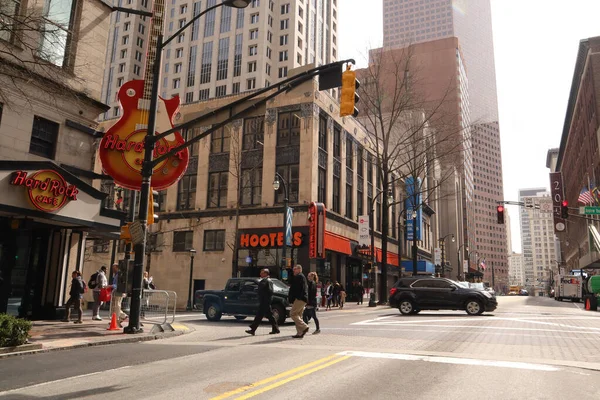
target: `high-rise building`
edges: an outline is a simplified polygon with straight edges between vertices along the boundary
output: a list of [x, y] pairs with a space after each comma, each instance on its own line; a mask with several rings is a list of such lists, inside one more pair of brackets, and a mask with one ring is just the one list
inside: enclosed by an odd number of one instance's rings
[[514, 252], [508, 256], [509, 270], [509, 284], [512, 285], [525, 286], [525, 277], [523, 267], [523, 255], [520, 253], [516, 253]]
[[[166, 46], [162, 55], [161, 76], [159, 93], [164, 97], [180, 96], [182, 103], [190, 103], [266, 87], [286, 77], [290, 69], [307, 64], [326, 64], [337, 60], [337, 1], [311, 1], [293, 0], [282, 2], [271, 0], [253, 0], [246, 9], [222, 7], [208, 12]], [[112, 107], [110, 117], [118, 115], [118, 102], [115, 96], [121, 84], [129, 79], [142, 79], [145, 57], [145, 47], [148, 41], [148, 21], [143, 17], [117, 12], [113, 18], [103, 95], [105, 102]], [[169, 37], [202, 11], [217, 4], [217, 0], [198, 1], [170, 0], [165, 8], [165, 37]], [[148, 0], [142, 0], [144, 10]]]
[[525, 285], [532, 294], [545, 295], [549, 286], [551, 276], [550, 272], [556, 265], [555, 241], [552, 211], [552, 200], [546, 188], [519, 189], [519, 201], [525, 203], [520, 212], [520, 219], [523, 262], [523, 269], [525, 277]]
[[[474, 218], [477, 222], [473, 226], [473, 231], [476, 242], [471, 241], [471, 247], [475, 248], [486, 257], [487, 264], [493, 260], [496, 273], [500, 271], [501, 279], [506, 279], [508, 272], [505, 228], [501, 225], [497, 225], [494, 216], [497, 200], [503, 200], [503, 186], [501, 162], [501, 148], [499, 127], [490, 0], [384, 0], [384, 48], [404, 47], [410, 44], [426, 42], [457, 36], [464, 60], [465, 68], [467, 72], [471, 127], [473, 161], [472, 168], [474, 179]], [[484, 279], [491, 279], [491, 272], [489, 268]], [[471, 227], [471, 223], [467, 220], [465, 226]], [[469, 199], [466, 193], [466, 205]]]

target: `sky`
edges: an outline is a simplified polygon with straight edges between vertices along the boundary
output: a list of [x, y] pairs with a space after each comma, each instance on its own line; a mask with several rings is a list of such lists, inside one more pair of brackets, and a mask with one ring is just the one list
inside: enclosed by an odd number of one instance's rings
[[[600, 0], [491, 0], [502, 153], [504, 186], [504, 200], [517, 202], [519, 188], [549, 187], [549, 171], [545, 165], [548, 148], [559, 148], [575, 62], [580, 40], [600, 35]], [[369, 6], [364, 8], [365, 0], [338, 0], [340, 59], [355, 58], [359, 67], [366, 66], [367, 49], [380, 47], [382, 43], [382, 0], [368, 0]], [[513, 251], [519, 252], [521, 248], [517, 206], [507, 206], [511, 219], [511, 230]]]

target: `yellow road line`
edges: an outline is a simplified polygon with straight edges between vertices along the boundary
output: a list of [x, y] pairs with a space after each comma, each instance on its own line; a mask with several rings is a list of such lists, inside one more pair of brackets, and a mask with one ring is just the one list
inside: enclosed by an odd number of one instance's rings
[[283, 385], [289, 382], [296, 380], [312, 373], [320, 370], [335, 364], [351, 357], [352, 356], [343, 356], [327, 363], [311, 369], [290, 377], [277, 382], [273, 384], [257, 390], [236, 398], [236, 400], [245, 400], [273, 389]]
[[340, 357], [336, 354], [308, 363], [292, 369], [271, 377], [264, 379], [228, 392], [222, 394], [209, 400], [220, 400], [228, 398], [234, 395], [239, 394], [257, 387], [287, 376], [291, 375], [302, 370], [313, 367], [319, 364], [324, 363], [334, 358]]

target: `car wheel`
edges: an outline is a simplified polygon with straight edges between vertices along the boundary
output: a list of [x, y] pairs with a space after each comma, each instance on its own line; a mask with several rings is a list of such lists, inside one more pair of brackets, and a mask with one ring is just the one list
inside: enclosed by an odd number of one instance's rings
[[235, 319], [238, 320], [244, 320], [248, 317], [244, 316], [240, 316], [239, 315], [235, 316]]
[[276, 320], [278, 325], [282, 325], [284, 324], [286, 319], [286, 315], [284, 307], [281, 305], [276, 305], [272, 307], [272, 313], [275, 320]]
[[212, 303], [207, 306], [206, 312], [206, 316], [209, 321], [218, 321], [221, 319], [222, 313], [218, 304], [214, 303]]
[[482, 303], [478, 300], [474, 299], [470, 299], [472, 300], [468, 300], [465, 309], [468, 315], [479, 315], [483, 313], [484, 309]]
[[408, 299], [404, 299], [399, 302], [399, 309], [402, 315], [408, 315], [415, 312], [415, 308], [412, 301]]

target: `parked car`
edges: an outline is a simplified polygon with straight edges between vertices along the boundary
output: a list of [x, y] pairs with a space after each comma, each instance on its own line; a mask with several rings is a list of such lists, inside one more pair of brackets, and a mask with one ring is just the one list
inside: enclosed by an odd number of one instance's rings
[[[258, 291], [258, 283], [261, 279], [251, 277], [247, 278], [232, 278], [228, 280], [224, 290], [199, 290], [195, 292], [195, 302], [194, 307], [203, 311], [209, 321], [219, 321], [223, 315], [233, 315], [237, 320], [242, 320], [249, 316], [255, 316], [258, 311], [259, 304]], [[272, 303], [273, 314], [279, 325], [283, 324], [288, 316], [291, 309], [288, 300], [289, 287], [278, 279], [272, 279], [274, 292]]]
[[495, 310], [497, 306], [496, 296], [486, 290], [471, 288], [463, 282], [456, 282], [445, 278], [425, 277], [401, 278], [390, 291], [390, 306], [398, 308], [403, 315], [416, 314], [423, 310], [464, 310], [470, 315], [477, 315]]
[[524, 289], [520, 289], [519, 294], [519, 296], [529, 296], [529, 295], [528, 291]]

